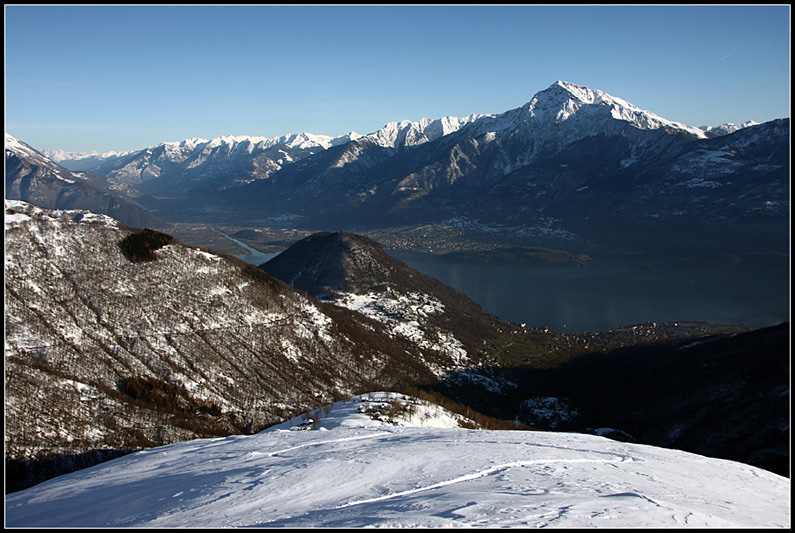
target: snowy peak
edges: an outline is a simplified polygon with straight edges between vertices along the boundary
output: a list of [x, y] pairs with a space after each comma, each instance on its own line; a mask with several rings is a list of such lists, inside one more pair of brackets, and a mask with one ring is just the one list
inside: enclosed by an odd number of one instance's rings
[[747, 121], [740, 124], [728, 123], [717, 126], [702, 126], [701, 129], [705, 132], [708, 137], [716, 137], [730, 134], [745, 128], [760, 125], [758, 122], [752, 121]]
[[66, 162], [89, 161], [94, 160], [102, 160], [114, 158], [118, 158], [138, 152], [138, 150], [126, 151], [112, 151], [101, 153], [95, 151], [87, 152], [75, 152], [60, 150], [43, 149], [42, 154], [51, 160], [57, 163]]
[[198, 144], [203, 144], [209, 147], [215, 147], [228, 144], [231, 148], [241, 144], [247, 144], [262, 149], [270, 148], [279, 145], [285, 145], [290, 148], [299, 148], [303, 149], [316, 148], [326, 149], [332, 146], [350, 141], [361, 136], [354, 132], [344, 135], [336, 137], [315, 134], [306, 132], [282, 135], [272, 137], [250, 136], [245, 135], [239, 136], [224, 136], [213, 139], [209, 141], [202, 141]]
[[336, 137], [307, 133], [291, 134], [273, 137], [242, 136], [222, 136], [211, 139], [192, 138], [181, 141], [163, 143], [133, 152], [104, 156], [89, 156], [61, 161], [68, 169], [87, 170], [106, 179], [110, 183], [132, 186], [149, 193], [170, 195], [182, 194], [191, 189], [212, 190], [221, 190], [261, 179], [265, 179], [284, 166], [332, 147], [359, 138], [359, 134], [352, 132]]
[[640, 129], [658, 129], [662, 128], [679, 133], [687, 133], [698, 138], [705, 138], [706, 134], [700, 129], [664, 119], [648, 111], [643, 110], [624, 100], [601, 91], [563, 81], [558, 81], [547, 89], [536, 94], [531, 101], [522, 108], [527, 113], [539, 122], [561, 124], [576, 115], [593, 115], [594, 119], [606, 115], [614, 119], [626, 122]]
[[227, 154], [243, 150], [248, 153], [266, 150], [280, 145], [292, 149], [301, 149], [305, 150], [318, 149], [327, 149], [332, 146], [348, 142], [361, 136], [354, 132], [338, 137], [334, 137], [303, 132], [272, 137], [252, 136], [248, 135], [228, 136], [220, 136], [210, 140], [198, 138], [193, 138], [175, 142], [167, 142], [144, 149], [151, 153], [162, 152], [182, 155], [173, 160], [183, 160], [195, 153], [223, 152]]
[[355, 132], [350, 132], [348, 134], [336, 137], [332, 137], [324, 135], [317, 135], [309, 133], [303, 133], [286, 136], [286, 139], [282, 142], [291, 148], [304, 148], [321, 147], [325, 149], [352, 141], [361, 137], [361, 135]]
[[5, 133], [4, 142], [5, 151], [10, 151], [19, 155], [26, 155], [30, 156], [39, 155], [37, 151], [32, 148], [28, 145], [20, 141], [8, 133]]
[[[195, 137], [179, 141], [168, 141], [142, 149], [123, 152], [109, 152], [101, 154], [96, 152], [82, 153], [53, 150], [45, 150], [44, 154], [54, 161], [76, 170], [89, 170], [106, 174], [113, 181], [113, 174], [131, 160], [135, 160], [134, 167], [141, 169], [138, 159], [161, 161], [171, 163], [179, 163], [189, 160], [193, 161], [192, 167], [202, 163], [210, 156], [215, 155], [227, 156], [233, 154], [255, 156], [265, 151], [282, 147], [286, 150], [316, 152], [357, 139], [362, 136], [355, 132], [335, 137], [304, 132], [271, 137], [244, 135], [229, 135], [207, 139]], [[160, 165], [156, 163], [157, 167], [151, 172], [152, 176], [159, 176]], [[98, 171], [104, 165], [110, 165], [108, 170]], [[139, 178], [140, 182], [147, 180]]]
[[296, 134], [289, 134], [271, 137], [244, 135], [228, 135], [207, 139], [195, 137], [179, 141], [169, 141], [147, 147], [142, 150], [135, 150], [119, 152], [113, 151], [101, 154], [97, 152], [70, 152], [59, 150], [45, 150], [44, 154], [57, 162], [62, 161], [90, 158], [102, 159], [117, 158], [145, 151], [153, 152], [164, 149], [171, 152], [189, 153], [199, 149], [211, 149], [226, 146], [230, 151], [241, 145], [263, 148], [268, 148], [278, 145], [283, 144], [291, 148], [311, 148], [320, 147], [324, 149], [359, 138], [361, 135], [353, 132], [336, 137], [303, 132]]
[[61, 168], [43, 154], [30, 146], [7, 133], [6, 132], [4, 141], [6, 154], [6, 159], [12, 154], [27, 162], [46, 167], [54, 171], [58, 170], [57, 174], [71, 175], [65, 168]]

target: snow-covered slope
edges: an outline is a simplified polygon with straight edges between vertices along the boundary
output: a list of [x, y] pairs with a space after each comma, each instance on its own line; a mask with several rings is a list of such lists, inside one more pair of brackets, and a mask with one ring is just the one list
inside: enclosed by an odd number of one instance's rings
[[449, 427], [450, 414], [426, 405], [416, 407], [420, 416], [397, 425], [379, 420], [366, 411], [374, 404], [395, 403], [380, 393], [356, 397], [307, 414], [304, 426], [298, 419], [255, 435], [189, 441], [143, 451], [49, 481], [6, 498], [6, 526], [19, 527], [466, 527], [790, 527], [790, 480], [743, 464], [675, 451], [614, 441], [600, 436], [563, 433], [475, 430]]

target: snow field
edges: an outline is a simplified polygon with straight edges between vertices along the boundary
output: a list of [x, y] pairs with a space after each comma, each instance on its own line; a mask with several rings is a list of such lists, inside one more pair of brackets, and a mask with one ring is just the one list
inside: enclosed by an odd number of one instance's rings
[[437, 428], [383, 423], [361, 408], [412, 400], [399, 394], [373, 393], [317, 410], [317, 430], [298, 431], [299, 418], [255, 435], [191, 441], [143, 451], [55, 479], [6, 497], [6, 521], [11, 527], [443, 527], [466, 526], [497, 527], [789, 527], [790, 480], [750, 466], [677, 451], [618, 442], [594, 435], [515, 431], [468, 430], [452, 427], [437, 408]]

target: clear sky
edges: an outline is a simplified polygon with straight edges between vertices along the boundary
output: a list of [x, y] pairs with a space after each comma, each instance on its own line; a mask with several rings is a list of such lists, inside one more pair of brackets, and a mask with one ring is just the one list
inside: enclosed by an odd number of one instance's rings
[[350, 132], [371, 133], [391, 121], [503, 112], [526, 104], [537, 93], [560, 79], [604, 91], [665, 118], [695, 126], [790, 117], [790, 5], [761, 6], [477, 6], [379, 6], [225, 6], [115, 6], [5, 5], [5, 131], [38, 149], [89, 151], [129, 150], [195, 137], [210, 139], [225, 135], [273, 136], [303, 132], [336, 136]]

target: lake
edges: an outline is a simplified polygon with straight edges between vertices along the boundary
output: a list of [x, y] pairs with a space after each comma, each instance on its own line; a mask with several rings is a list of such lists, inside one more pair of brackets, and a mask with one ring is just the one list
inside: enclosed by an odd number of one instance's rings
[[394, 256], [418, 270], [462, 291], [488, 311], [505, 320], [560, 332], [596, 331], [647, 322], [696, 320], [764, 326], [789, 321], [789, 259], [784, 255], [724, 256], [675, 261], [646, 256], [594, 258], [586, 267], [569, 267], [520, 264], [482, 264], [452, 260], [428, 254], [390, 252]]
[[[596, 257], [585, 267], [569, 267], [522, 264], [485, 264], [454, 260], [435, 255], [390, 250], [392, 256], [466, 294], [488, 311], [508, 321], [558, 332], [598, 331], [640, 323], [694, 320], [739, 324], [760, 327], [789, 321], [789, 259], [785, 255], [719, 256], [679, 261], [650, 256]], [[246, 247], [248, 254], [236, 257], [258, 266], [276, 255], [258, 252], [239, 241], [234, 241]]]

